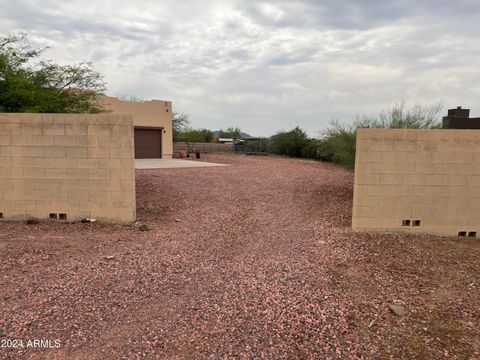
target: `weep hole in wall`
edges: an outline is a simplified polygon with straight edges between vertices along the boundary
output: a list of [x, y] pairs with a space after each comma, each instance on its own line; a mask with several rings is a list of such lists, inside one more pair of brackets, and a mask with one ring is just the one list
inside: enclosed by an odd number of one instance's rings
[[418, 219], [403, 219], [402, 222], [402, 227], [420, 227], [422, 223], [422, 221]]
[[49, 215], [49, 219], [52, 220], [67, 220], [67, 218], [68, 218], [66, 213], [50, 213]]

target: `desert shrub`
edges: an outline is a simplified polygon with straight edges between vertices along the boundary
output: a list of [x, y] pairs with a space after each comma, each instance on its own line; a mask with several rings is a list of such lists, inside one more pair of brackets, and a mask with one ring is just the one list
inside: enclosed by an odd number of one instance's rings
[[287, 155], [295, 157], [302, 157], [304, 147], [308, 141], [307, 134], [298, 126], [293, 129], [287, 132], [283, 131], [276, 134], [271, 137], [270, 147], [270, 151], [277, 154], [283, 155]]
[[441, 128], [441, 123], [439, 116], [443, 108], [441, 104], [430, 105], [432, 106], [416, 104], [412, 107], [408, 108], [403, 103], [394, 106], [390, 109], [382, 111], [377, 117], [360, 117], [354, 124], [356, 128], [362, 127], [367, 128], [389, 128], [422, 129]]
[[348, 168], [353, 169], [355, 162], [356, 130], [355, 125], [348, 125], [335, 121], [331, 123], [329, 128], [325, 130], [324, 137], [319, 140], [320, 143], [317, 149], [317, 157], [319, 159], [336, 163], [346, 166]]
[[439, 117], [442, 107], [440, 104], [429, 106], [416, 105], [407, 109], [403, 103], [381, 112], [377, 117], [359, 117], [351, 124], [346, 124], [335, 121], [331, 122], [330, 127], [323, 132], [320, 142], [317, 148], [317, 157], [320, 159], [340, 164], [353, 170], [355, 162], [356, 132], [357, 128], [410, 128], [414, 129], [429, 128], [441, 128], [441, 123]]
[[314, 159], [319, 158], [319, 147], [321, 146], [322, 142], [321, 140], [315, 139], [307, 139], [307, 140], [302, 150], [302, 157], [307, 158]]

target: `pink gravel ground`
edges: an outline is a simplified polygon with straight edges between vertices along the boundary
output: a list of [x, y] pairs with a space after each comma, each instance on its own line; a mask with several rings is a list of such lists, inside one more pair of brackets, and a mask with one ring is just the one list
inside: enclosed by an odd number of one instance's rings
[[[43, 222], [34, 226], [21, 223], [0, 223], [0, 341], [11, 339], [59, 339], [60, 348], [44, 349], [1, 347], [1, 359], [44, 358], [50, 359], [193, 358], [345, 359], [410, 358], [433, 359], [475, 359], [480, 357], [480, 287], [479, 270], [480, 240], [390, 235], [356, 234], [350, 230], [353, 174], [338, 167], [320, 162], [288, 158], [208, 155], [203, 160], [231, 164], [220, 168], [137, 170], [137, 216], [151, 230], [142, 232], [135, 226], [119, 226], [100, 224], [70, 224]], [[388, 304], [403, 305], [409, 314], [399, 318], [388, 310]]]

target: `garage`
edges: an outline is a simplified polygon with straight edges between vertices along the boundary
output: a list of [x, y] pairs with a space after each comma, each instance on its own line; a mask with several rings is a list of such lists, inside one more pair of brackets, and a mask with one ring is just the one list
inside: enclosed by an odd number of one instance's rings
[[162, 149], [162, 134], [163, 128], [143, 127], [134, 127], [134, 136], [135, 158], [141, 159], [146, 158], [161, 158], [162, 154], [161, 147]]

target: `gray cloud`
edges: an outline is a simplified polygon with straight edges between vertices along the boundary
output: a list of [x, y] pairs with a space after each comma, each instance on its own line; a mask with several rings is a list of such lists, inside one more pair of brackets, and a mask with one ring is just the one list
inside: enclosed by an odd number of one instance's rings
[[446, 107], [461, 105], [470, 106], [474, 113], [480, 113], [480, 71], [476, 68], [480, 49], [477, 29], [480, 18], [480, 4], [476, 1], [424, 1], [338, 0], [332, 1], [302, 0], [294, 2], [284, 0], [258, 1], [223, 0], [197, 1], [144, 1], [140, 3], [106, 0], [101, 3], [76, 0], [65, 2], [52, 1], [0, 0], [0, 32], [27, 31], [33, 43], [40, 47], [50, 46], [46, 56], [60, 62], [92, 61], [97, 69], [105, 75], [110, 94], [172, 100], [176, 110], [190, 114], [194, 125], [215, 129], [230, 126], [238, 126], [254, 135], [268, 135], [276, 131], [300, 125], [313, 136], [333, 118], [351, 120], [358, 114], [375, 113], [398, 102], [444, 103]]
[[239, 9], [254, 21], [263, 26], [284, 27], [297, 27], [304, 28], [313, 27], [321, 29], [368, 29], [383, 25], [390, 24], [407, 18], [418, 17], [432, 17], [469, 16], [480, 11], [480, 4], [474, 0], [462, 0], [458, 1], [442, 0], [429, 0], [423, 1], [409, 0], [405, 1], [365, 0], [328, 0], [324, 1], [306, 0], [292, 2], [287, 0], [279, 0], [275, 1], [256, 1], [240, 5]]

